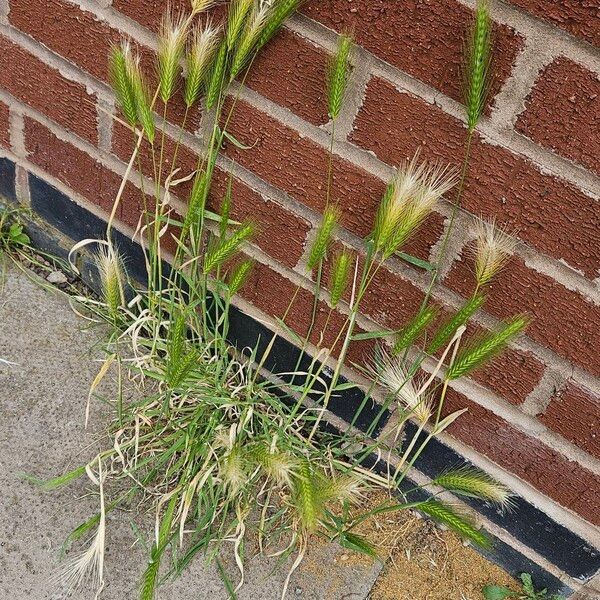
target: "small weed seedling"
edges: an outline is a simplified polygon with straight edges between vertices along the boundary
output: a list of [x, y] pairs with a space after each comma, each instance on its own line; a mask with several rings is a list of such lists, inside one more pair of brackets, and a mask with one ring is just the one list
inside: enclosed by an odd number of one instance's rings
[[509, 598], [514, 598], [520, 600], [564, 600], [563, 595], [549, 595], [546, 588], [536, 592], [533, 582], [532, 577], [529, 573], [522, 573], [520, 577], [522, 582], [522, 591], [515, 592], [504, 586], [488, 585], [483, 588], [483, 595], [486, 600], [503, 600]]
[[7, 252], [14, 251], [30, 244], [30, 239], [24, 231], [24, 226], [21, 220], [19, 211], [9, 209], [4, 207], [0, 207], [0, 256]]

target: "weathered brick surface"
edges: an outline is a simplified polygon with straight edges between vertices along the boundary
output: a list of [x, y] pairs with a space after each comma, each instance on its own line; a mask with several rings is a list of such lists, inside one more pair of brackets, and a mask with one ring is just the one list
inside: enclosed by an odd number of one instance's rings
[[[518, 156], [499, 146], [493, 145], [476, 136], [473, 143], [469, 174], [462, 199], [462, 206], [474, 214], [497, 219], [498, 223], [517, 230], [518, 236], [541, 251], [564, 261], [593, 278], [597, 276], [600, 265], [600, 230], [598, 226], [597, 202], [563, 180], [543, 173], [531, 161]], [[376, 153], [385, 162], [394, 165], [411, 156], [420, 146], [422, 158], [441, 161], [459, 166], [463, 158], [466, 130], [460, 121], [418, 98], [398, 91], [391, 84], [375, 77], [369, 84], [365, 102], [358, 116], [351, 139], [357, 144]]]
[[[162, 16], [166, 7], [163, 0], [114, 0], [111, 5], [125, 15], [144, 26], [154, 31], [158, 31]], [[170, 4], [174, 11], [185, 12], [189, 12], [189, 0], [173, 0]]]
[[8, 105], [0, 101], [0, 146], [9, 149], [11, 144], [10, 140], [9, 121], [9, 115], [10, 111]]
[[[289, 304], [296, 292], [296, 285], [283, 276], [267, 266], [257, 262], [254, 267], [251, 277], [241, 291], [241, 295], [259, 309], [268, 314], [282, 319], [288, 309]], [[310, 324], [312, 307], [312, 296], [308, 291], [301, 289], [291, 307], [286, 318], [286, 323], [295, 331], [301, 335], [305, 335]], [[328, 309], [322, 302], [317, 312], [318, 320], [315, 329], [321, 331]]]
[[[177, 148], [176, 140], [165, 134], [163, 152], [163, 165], [161, 177], [163, 185], [166, 174], [168, 175], [172, 167], [176, 151], [176, 168], [180, 169], [174, 179], [186, 177], [196, 170], [198, 163], [198, 155], [181, 143]], [[138, 136], [132, 131], [117, 121], [113, 125], [112, 146], [112, 152], [125, 163], [129, 162]], [[157, 132], [157, 139], [154, 151], [154, 160], [151, 146], [145, 137], [138, 151], [134, 165], [137, 170], [140, 165], [143, 173], [150, 178], [154, 178], [154, 162], [159, 160], [162, 142], [162, 135]], [[192, 183], [186, 183], [173, 190], [177, 196], [181, 188], [189, 191]]]
[[[323, 210], [326, 200], [328, 157], [327, 151], [278, 121], [240, 100], [227, 129], [245, 145], [251, 146], [251, 150], [241, 150], [230, 144], [226, 144], [226, 154], [269, 183], [280, 188], [299, 201], [318, 211]], [[331, 201], [339, 204], [343, 214], [342, 226], [363, 237], [371, 230], [376, 209], [385, 188], [384, 182], [349, 162], [333, 155], [333, 180]]]
[[42, 43], [50, 49], [104, 81], [108, 80], [108, 56], [111, 44], [119, 41], [120, 36], [119, 32], [80, 7], [64, 0], [44, 0], [42, 11], [39, 4], [21, 0], [10, 0], [9, 22], [13, 25]]
[[432, 212], [414, 234], [400, 250], [400, 251], [427, 261], [434, 245], [439, 242], [444, 233], [444, 225], [445, 219], [438, 213]]
[[563, 506], [567, 507], [596, 525], [600, 524], [600, 478], [575, 462], [569, 460], [541, 442], [516, 429], [498, 416], [451, 389], [447, 396], [443, 412], [446, 414], [466, 407], [469, 411], [460, 416], [447, 430], [450, 434], [488, 457], [497, 464], [515, 474]]
[[271, 100], [310, 122], [318, 125], [328, 121], [325, 87], [329, 57], [326, 53], [307, 40], [287, 30], [282, 30], [280, 34], [269, 43], [253, 62], [248, 76], [245, 80], [245, 84]]
[[[122, 178], [105, 167], [84, 152], [67, 142], [60, 139], [43, 125], [32, 119], [25, 117], [25, 143], [28, 154], [28, 159], [46, 172], [59, 180], [92, 203], [98, 205], [107, 212], [111, 211]], [[141, 192], [131, 184], [126, 185], [122, 206], [137, 206], [141, 198]], [[121, 217], [121, 209], [117, 215]]]
[[[463, 41], [470, 15], [469, 9], [455, 0], [431, 0], [427, 2], [417, 2], [413, 0], [399, 0], [395, 2], [380, 0], [308, 0], [302, 10], [306, 14], [338, 32], [352, 31], [359, 44], [383, 60], [457, 99], [462, 99], [462, 77], [461, 72]], [[494, 26], [495, 51], [494, 79], [491, 86], [489, 98], [493, 98], [509, 74], [515, 57], [522, 45], [522, 40], [506, 26]]]
[[371, 284], [364, 297], [361, 307], [361, 311], [369, 316], [379, 323], [393, 329], [400, 329], [419, 309], [424, 298], [424, 294], [414, 284], [384, 267], [381, 267], [374, 276]]
[[474, 372], [471, 378], [513, 404], [517, 405], [523, 402], [539, 383], [544, 372], [544, 365], [529, 352], [512, 349], [507, 349], [489, 363]]
[[600, 47], [600, 9], [594, 0], [510, 0], [510, 3], [522, 8], [535, 16], [545, 20], [592, 44]]
[[25, 50], [4, 37], [0, 37], [0, 86], [17, 98], [83, 138], [95, 144], [97, 140], [96, 109], [96, 95], [87, 92], [85, 86], [66, 79], [55, 69], [50, 67]]
[[600, 396], [584, 388], [573, 382], [569, 381], [564, 389], [558, 390], [552, 398], [550, 403], [544, 412], [539, 417], [544, 424], [578, 446], [600, 459]]
[[[600, 308], [587, 301], [579, 294], [569, 290], [552, 279], [526, 267], [522, 260], [514, 258], [510, 263], [489, 286], [489, 294], [485, 309], [499, 318], [507, 318], [514, 314], [525, 313], [532, 319], [526, 331], [528, 336], [584, 369], [596, 375], [600, 375], [600, 358], [597, 351], [600, 328]], [[453, 289], [466, 296], [472, 292], [474, 287], [473, 264], [470, 257], [457, 262], [449, 274], [445, 283]]]
[[539, 144], [567, 157], [600, 174], [600, 77], [584, 67], [565, 58], [559, 58], [549, 65], [541, 74], [526, 103], [526, 108], [517, 121], [516, 128]]
[[[251, 150], [241, 150], [228, 143], [225, 153], [272, 185], [280, 188], [296, 199], [317, 211], [322, 211], [326, 202], [328, 155], [327, 151], [283, 124], [242, 101], [238, 101], [228, 128], [244, 145], [251, 146]], [[339, 205], [342, 211], [342, 227], [362, 237], [371, 232], [377, 207], [385, 188], [384, 182], [342, 158], [334, 155], [331, 201]], [[402, 250], [423, 259], [428, 259], [432, 247], [439, 239], [443, 230], [443, 218], [434, 212]]]
[[[262, 263], [256, 263], [251, 276], [241, 291], [241, 296], [265, 313], [280, 318], [287, 312], [286, 324], [300, 335], [305, 336], [310, 325], [313, 305], [313, 294], [301, 288], [288, 312], [289, 302], [296, 293], [296, 286], [286, 278]], [[332, 311], [324, 301], [318, 301], [315, 323], [310, 340], [313, 344], [318, 344], [322, 347], [330, 349], [335, 356], [339, 354], [342, 340], [337, 340], [339, 332], [346, 321], [346, 317], [336, 311]], [[365, 356], [369, 356], [373, 345], [368, 341], [352, 342], [349, 355], [360, 361], [364, 361]]]

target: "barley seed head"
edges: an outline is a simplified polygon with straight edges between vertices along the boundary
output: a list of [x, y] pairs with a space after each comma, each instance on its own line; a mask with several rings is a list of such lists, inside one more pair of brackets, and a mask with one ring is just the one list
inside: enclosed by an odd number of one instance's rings
[[457, 174], [454, 168], [436, 164], [418, 163], [418, 152], [412, 159], [402, 164], [391, 183], [386, 197], [382, 206], [382, 214], [378, 215], [379, 235], [376, 236], [378, 250], [382, 250], [385, 259], [400, 248], [431, 212], [435, 207], [440, 198], [457, 183]]
[[243, 487], [247, 480], [247, 474], [245, 470], [242, 456], [239, 448], [234, 445], [221, 461], [220, 470], [220, 474], [229, 491], [231, 497], [235, 496]]
[[209, 22], [203, 27], [196, 27], [193, 32], [191, 41], [186, 59], [187, 65], [187, 72], [185, 81], [184, 96], [184, 101], [188, 107], [192, 106], [198, 99], [203, 81], [206, 79], [207, 73], [210, 66], [219, 43], [220, 33], [220, 27], [214, 26]]
[[502, 229], [497, 227], [493, 221], [486, 221], [478, 219], [475, 226], [476, 231], [475, 250], [475, 268], [477, 283], [480, 285], [484, 285], [492, 280], [495, 275], [504, 267], [510, 256], [514, 251], [516, 244], [516, 240]]
[[325, 209], [320, 226], [317, 231], [315, 239], [310, 249], [307, 264], [308, 269], [312, 271], [324, 258], [331, 243], [333, 234], [340, 220], [341, 212], [339, 208], [334, 205], [330, 205]]
[[162, 19], [158, 38], [157, 61], [157, 68], [159, 79], [159, 95], [165, 104], [174, 93], [183, 56], [187, 34], [187, 26], [188, 22], [185, 15], [167, 10]]
[[122, 262], [117, 252], [111, 247], [102, 246], [96, 256], [96, 265], [98, 269], [100, 280], [103, 300], [110, 312], [111, 316], [115, 317], [120, 308], [125, 304], [123, 286], [124, 279], [122, 267]]
[[375, 378], [384, 387], [396, 398], [404, 409], [410, 411], [421, 424], [428, 421], [432, 413], [432, 400], [431, 395], [424, 392], [418, 394], [418, 383], [409, 374], [402, 357], [389, 354], [381, 344], [376, 350], [374, 364], [371, 371]]
[[465, 495], [477, 497], [494, 503], [505, 509], [509, 509], [512, 505], [511, 499], [512, 495], [509, 489], [493, 479], [487, 474], [481, 470], [470, 467], [461, 467], [461, 468], [449, 470], [438, 476], [434, 481], [434, 483], [450, 491]]
[[120, 45], [116, 45], [111, 48], [109, 59], [109, 75], [111, 84], [115, 92], [116, 98], [127, 121], [131, 126], [135, 126], [137, 121], [137, 113], [135, 97], [130, 77], [132, 57], [130, 44], [128, 40], [123, 40]]
[[364, 497], [365, 488], [366, 488], [364, 480], [360, 478], [356, 473], [351, 475], [343, 475], [338, 477], [329, 484], [328, 494], [333, 499], [342, 502], [346, 501], [352, 504], [359, 504]]

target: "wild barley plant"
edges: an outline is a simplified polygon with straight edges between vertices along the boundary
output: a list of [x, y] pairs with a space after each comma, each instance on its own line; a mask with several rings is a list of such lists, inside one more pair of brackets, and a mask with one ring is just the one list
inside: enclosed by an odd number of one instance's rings
[[[342, 35], [328, 74], [327, 97], [332, 130], [323, 217], [307, 255], [306, 280], [314, 279], [315, 297], [308, 331], [296, 331], [287, 319], [299, 296], [300, 286], [277, 321], [279, 330], [312, 356], [309, 367], [276, 376], [274, 384], [263, 369], [276, 340], [241, 353], [227, 341], [230, 304], [252, 272], [253, 263], [242, 254], [257, 229], [253, 222], [235, 223], [230, 217], [233, 198], [231, 177], [218, 214], [206, 208], [219, 153], [225, 141], [243, 147], [227, 130], [242, 85], [257, 55], [297, 7], [300, 0], [231, 0], [227, 20], [219, 26], [200, 16], [214, 2], [194, 0], [189, 15], [167, 14], [161, 27], [156, 58], [157, 86], [151, 90], [134, 47], [127, 40], [110, 51], [111, 79], [120, 110], [132, 134], [132, 154], [108, 223], [106, 240], [97, 240], [101, 301], [79, 297], [89, 319], [109, 324], [105, 361], [93, 383], [89, 398], [110, 369], [125, 370], [141, 392], [141, 399], [124, 405], [119, 385], [114, 423], [109, 427], [110, 445], [87, 464], [43, 485], [48, 490], [85, 475], [100, 488], [100, 512], [75, 529], [68, 542], [91, 536], [88, 549], [67, 564], [64, 581], [67, 590], [89, 573], [103, 584], [103, 548], [107, 512], [134, 504], [155, 513], [156, 525], [148, 565], [140, 583], [141, 600], [155, 597], [165, 553], [170, 547], [167, 575], [178, 575], [199, 552], [217, 560], [223, 542], [232, 542], [243, 585], [244, 541], [253, 531], [262, 552], [293, 559], [284, 590], [314, 534], [375, 556], [373, 547], [354, 532], [358, 524], [383, 512], [417, 508], [478, 544], [489, 545], [488, 537], [452, 506], [436, 497], [441, 489], [508, 506], [509, 491], [470, 466], [447, 471], [431, 481], [431, 499], [423, 501], [397, 491], [430, 440], [443, 432], [463, 411], [449, 413], [443, 408], [449, 385], [500, 352], [524, 327], [525, 319], [518, 316], [491, 333], [464, 341], [467, 321], [484, 303], [486, 289], [513, 250], [510, 238], [489, 224], [479, 225], [476, 247], [476, 291], [465, 304], [443, 321], [428, 301], [435, 279], [419, 312], [397, 330], [356, 334], [356, 322], [365, 296], [384, 263], [396, 254], [411, 260], [402, 250], [445, 195], [464, 182], [466, 166], [460, 175], [446, 166], [419, 162], [417, 155], [399, 166], [382, 199], [371, 232], [360, 251], [332, 250], [337, 228], [343, 225], [340, 208], [331, 201], [335, 121], [341, 113], [351, 71], [352, 39]], [[352, 341], [368, 338], [380, 340], [376, 355], [364, 371], [372, 379], [351, 425], [355, 424], [366, 403], [377, 396], [382, 410], [395, 410], [397, 427], [386, 438], [372, 441], [375, 421], [365, 437], [351, 427], [338, 435], [326, 434], [321, 427], [329, 401], [353, 385], [340, 378]], [[125, 184], [138, 170], [144, 208], [136, 233], [145, 253], [147, 277], [144, 288], [128, 278], [110, 233]], [[179, 93], [186, 107], [182, 130], [190, 112], [202, 104], [207, 125], [194, 173], [180, 173], [177, 159], [182, 133], [168, 157], [167, 107]], [[489, 51], [487, 4], [478, 4], [473, 35], [468, 39], [470, 83], [466, 119], [470, 138], [482, 110]], [[361, 498], [378, 487], [390, 491], [390, 500], [370, 512], [360, 511]], [[177, 217], [171, 200], [187, 180], [192, 180], [185, 216]], [[381, 476], [363, 467], [365, 458], [386, 452], [389, 472]], [[151, 190], [143, 176], [140, 152], [147, 143], [153, 167]], [[329, 317], [316, 333], [316, 311], [321, 295], [330, 306]], [[334, 331], [330, 322], [334, 308], [346, 315], [344, 325]], [[417, 434], [401, 439], [408, 420], [417, 424]], [[168, 256], [164, 242], [171, 236], [175, 250]], [[73, 255], [93, 241], [87, 240], [73, 247]], [[161, 102], [162, 118], [155, 116]]]
[[[473, 141], [476, 128], [484, 112], [491, 78], [492, 58], [492, 22], [490, 16], [489, 0], [477, 0], [473, 19], [469, 26], [465, 42], [463, 74], [463, 92], [465, 107], [465, 119], [467, 127], [467, 133], [462, 164], [453, 202], [448, 226], [442, 240], [439, 256], [444, 256], [453, 228], [455, 218], [461, 204], [464, 187], [468, 175]], [[427, 294], [428, 299], [437, 282], [439, 270], [434, 267]]]

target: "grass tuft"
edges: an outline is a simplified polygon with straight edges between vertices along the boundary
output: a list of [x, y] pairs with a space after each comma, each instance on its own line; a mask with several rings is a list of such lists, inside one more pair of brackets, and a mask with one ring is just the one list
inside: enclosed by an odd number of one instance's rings
[[[292, 571], [301, 563], [314, 534], [373, 557], [375, 550], [352, 530], [375, 513], [419, 508], [480, 545], [488, 538], [451, 507], [434, 500], [418, 501], [418, 487], [396, 502], [363, 512], [362, 499], [377, 487], [396, 491], [431, 439], [445, 430], [464, 410], [446, 414], [443, 405], [449, 382], [488, 361], [522, 330], [526, 321], [519, 316], [497, 331], [461, 345], [467, 321], [483, 303], [485, 285], [510, 253], [502, 234], [486, 225], [479, 236], [478, 291], [456, 314], [440, 325], [428, 346], [425, 337], [438, 315], [427, 294], [422, 306], [395, 335], [393, 349], [380, 345], [372, 367], [362, 369], [371, 380], [351, 425], [356, 423], [378, 385], [385, 391], [385, 407], [394, 405], [399, 416], [397, 427], [375, 441], [370, 438], [378, 419], [366, 434], [356, 434], [353, 427], [335, 436], [321, 426], [330, 401], [357, 384], [341, 379], [352, 341], [391, 337], [391, 331], [356, 331], [364, 301], [384, 261], [400, 250], [457, 181], [453, 168], [418, 161], [418, 155], [401, 165], [386, 189], [369, 238], [335, 254], [329, 269], [330, 308], [320, 298], [323, 270], [340, 222], [340, 208], [332, 204], [334, 134], [331, 138], [328, 171], [323, 183], [326, 208], [307, 254], [305, 277], [316, 272], [312, 302], [304, 302], [309, 286], [299, 285], [289, 299], [275, 297], [272, 302], [281, 307], [280, 329], [299, 346], [298, 366], [290, 372], [277, 373], [276, 334], [250, 348], [232, 347], [229, 331], [231, 307], [249, 277], [254, 262], [242, 256], [257, 229], [251, 222], [232, 222], [236, 198], [231, 176], [218, 215], [206, 207], [214, 199], [213, 174], [227, 164], [220, 155], [225, 139], [249, 153], [226, 129], [239, 99], [236, 77], [243, 83], [257, 53], [299, 6], [299, 0], [233, 0], [223, 28], [214, 28], [206, 18], [187, 35], [197, 14], [213, 6], [213, 0], [193, 0], [189, 18], [167, 13], [161, 26], [156, 61], [159, 76], [156, 88], [150, 91], [138, 57], [126, 42], [110, 51], [111, 81], [127, 123], [140, 127], [150, 143], [153, 177], [150, 191], [141, 178], [140, 189], [154, 197], [144, 208], [138, 231], [148, 271], [144, 286], [130, 279], [110, 241], [110, 228], [126, 183], [133, 175], [142, 136], [137, 139], [108, 223], [106, 240], [84, 240], [74, 246], [68, 258], [95, 242], [101, 249], [97, 259], [102, 285], [101, 299], [78, 297], [82, 314], [107, 325], [103, 365], [90, 387], [90, 395], [109, 369], [117, 369], [118, 391], [109, 406], [116, 407], [107, 447], [96, 461], [42, 484], [46, 490], [66, 484], [85, 473], [100, 490], [100, 510], [72, 532], [69, 544], [97, 528], [89, 546], [71, 564], [69, 586], [92, 574], [101, 589], [106, 511], [135, 505], [156, 514], [156, 528], [140, 587], [140, 599], [153, 600], [161, 579], [161, 562], [170, 558], [170, 574], [179, 574], [199, 552], [214, 560], [230, 544], [243, 580], [245, 543], [254, 526], [261, 550], [287, 542], [282, 559], [296, 553]], [[188, 110], [205, 94], [206, 109], [196, 168], [181, 174], [180, 135], [171, 154], [154, 124], [154, 104], [159, 98], [166, 105], [177, 91], [186, 42], [187, 48], [183, 100]], [[507, 491], [478, 471], [463, 469], [443, 472], [433, 483], [455, 492], [507, 505]], [[342, 35], [327, 80], [329, 112], [334, 126], [347, 91], [352, 40]], [[364, 457], [385, 452], [396, 457], [396, 472], [379, 475], [364, 468]], [[0, 214], [0, 250], [28, 243], [20, 226], [12, 231]], [[172, 200], [173, 188], [194, 178], [184, 219], [175, 215]], [[409, 419], [417, 422], [416, 433], [404, 439], [402, 428]], [[123, 390], [127, 378], [140, 394], [131, 402]], [[479, 14], [475, 41], [481, 39], [487, 12]], [[439, 349], [443, 352], [431, 369], [421, 364]], [[167, 237], [175, 243], [167, 255], [163, 245]], [[307, 327], [302, 334], [290, 315]], [[304, 352], [307, 347], [314, 349], [315, 361]], [[104, 507], [105, 479], [110, 502]], [[124, 290], [135, 292], [126, 304]], [[277, 296], [278, 290], [266, 289], [263, 293]], [[344, 296], [344, 306], [331, 317]]]

